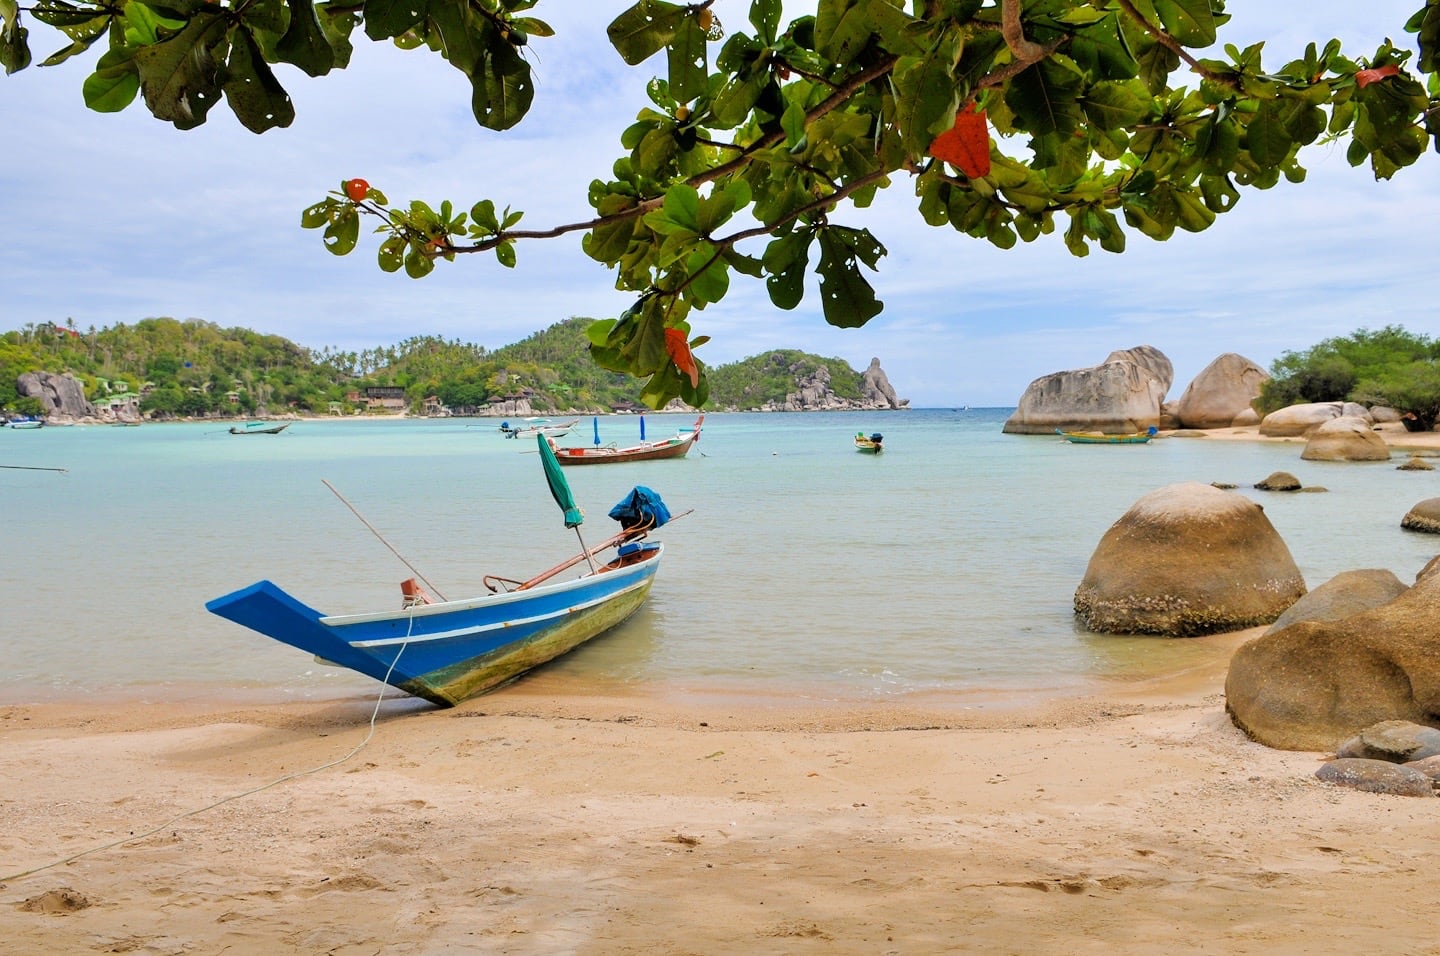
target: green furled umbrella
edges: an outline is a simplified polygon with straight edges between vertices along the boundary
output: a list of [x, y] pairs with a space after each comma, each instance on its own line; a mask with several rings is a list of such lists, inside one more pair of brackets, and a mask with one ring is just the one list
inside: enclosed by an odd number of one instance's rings
[[597, 570], [578, 529], [584, 519], [583, 513], [576, 502], [547, 436], [542, 433], [537, 435], [538, 446], [544, 472], [553, 497], [564, 514], [565, 527], [575, 529], [578, 540], [593, 573]]

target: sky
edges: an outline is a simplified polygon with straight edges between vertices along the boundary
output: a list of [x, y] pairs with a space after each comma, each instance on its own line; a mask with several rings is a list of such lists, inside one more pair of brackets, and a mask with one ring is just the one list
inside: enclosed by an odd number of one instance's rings
[[[490, 256], [461, 256], [420, 280], [379, 271], [371, 235], [347, 258], [325, 252], [318, 232], [299, 228], [300, 212], [350, 177], [363, 177], [392, 200], [454, 201], [462, 210], [483, 197], [525, 212], [522, 227], [541, 228], [589, 219], [586, 185], [609, 174], [623, 130], [648, 103], [643, 84], [664, 70], [663, 54], [628, 68], [604, 39], [604, 26], [628, 5], [627, 0], [542, 0], [534, 11], [559, 34], [527, 47], [536, 78], [536, 103], [520, 127], [498, 134], [474, 123], [466, 78], [432, 54], [358, 40], [350, 68], [314, 80], [287, 66], [276, 68], [297, 109], [293, 126], [256, 135], [244, 130], [222, 104], [197, 130], [180, 132], [136, 104], [117, 114], [86, 110], [80, 87], [95, 58], [0, 77], [0, 332], [49, 321], [99, 328], [164, 316], [281, 335], [311, 349], [365, 350], [428, 334], [496, 349], [571, 316], [614, 317], [634, 299], [614, 288], [614, 274], [581, 253], [579, 234], [519, 245], [517, 268], [505, 269]], [[1202, 234], [1181, 233], [1161, 244], [1131, 232], [1126, 253], [1071, 257], [1056, 234], [1005, 251], [919, 219], [911, 181], [898, 175], [869, 211], [844, 210], [831, 221], [870, 228], [889, 251], [871, 278], [885, 310], [861, 330], [832, 329], [822, 319], [813, 276], [804, 302], [788, 313], [771, 306], [762, 281], [734, 276], [728, 297], [691, 316], [692, 332], [713, 337], [696, 354], [713, 367], [781, 347], [840, 357], [862, 371], [877, 356], [898, 394], [916, 407], [1014, 406], [1030, 381], [1053, 372], [1096, 365], [1114, 350], [1149, 344], [1170, 357], [1176, 371], [1171, 400], [1216, 356], [1235, 351], [1266, 368], [1286, 351], [1302, 351], [1325, 338], [1395, 324], [1428, 336], [1440, 335], [1434, 272], [1440, 236], [1440, 156], [1430, 153], [1386, 183], [1347, 163], [1341, 143], [1306, 149], [1307, 182], [1244, 192], [1238, 205]], [[1421, 0], [1311, 0], [1303, 5], [1266, 0], [1231, 0], [1221, 43], [1265, 42], [1267, 67], [1300, 56], [1307, 42], [1340, 37], [1351, 56], [1369, 56], [1383, 37], [1413, 49], [1402, 25]], [[716, 17], [745, 31], [748, 0], [716, 0]], [[32, 23], [31, 40], [37, 62], [64, 44], [55, 33]]]

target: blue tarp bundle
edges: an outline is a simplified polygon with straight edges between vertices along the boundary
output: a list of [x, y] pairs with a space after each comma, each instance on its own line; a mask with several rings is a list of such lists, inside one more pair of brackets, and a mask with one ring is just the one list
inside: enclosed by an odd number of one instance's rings
[[622, 527], [627, 530], [633, 527], [660, 527], [670, 520], [671, 516], [667, 507], [657, 493], [645, 486], [635, 486], [629, 495], [610, 510], [609, 515], [612, 519], [619, 521]]

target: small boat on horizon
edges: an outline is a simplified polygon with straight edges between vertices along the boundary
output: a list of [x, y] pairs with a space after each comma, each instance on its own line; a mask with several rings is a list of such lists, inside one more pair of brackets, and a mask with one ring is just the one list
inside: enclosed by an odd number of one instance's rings
[[1147, 443], [1158, 434], [1157, 426], [1150, 426], [1145, 432], [1129, 434], [1107, 434], [1100, 432], [1068, 432], [1057, 428], [1055, 433], [1068, 442], [1078, 444], [1142, 444]]
[[250, 421], [241, 425], [237, 425], [229, 427], [229, 433], [233, 435], [268, 434], [278, 434], [288, 428], [291, 422]]
[[579, 422], [578, 418], [562, 423], [551, 423], [549, 419], [542, 418], [525, 419], [525, 424], [512, 426], [509, 421], [503, 421], [498, 428], [506, 438], [515, 438], [530, 437], [536, 435], [543, 435], [547, 437], [563, 437]]

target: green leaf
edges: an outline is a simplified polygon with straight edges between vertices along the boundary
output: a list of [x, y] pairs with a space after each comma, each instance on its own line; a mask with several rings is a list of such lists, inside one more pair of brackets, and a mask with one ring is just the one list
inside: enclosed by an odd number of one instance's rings
[[710, 197], [699, 197], [695, 217], [696, 229], [700, 234], [708, 236], [713, 234], [719, 227], [728, 222], [737, 210], [749, 204], [751, 197], [750, 185], [744, 179], [737, 179], [726, 187], [714, 189]]
[[758, 36], [767, 45], [772, 44], [776, 41], [783, 11], [782, 6], [782, 0], [752, 0], [749, 12], [750, 23], [755, 27]]
[[1100, 20], [1075, 32], [1068, 49], [1069, 55], [1086, 73], [1090, 78], [1097, 80], [1123, 80], [1136, 77], [1139, 66], [1121, 34], [1117, 14], [1111, 13]]
[[327, 74], [336, 66], [336, 53], [326, 39], [311, 0], [285, 0], [290, 12], [289, 22], [285, 32], [276, 45], [277, 60], [295, 65], [308, 75], [313, 77]]
[[497, 259], [502, 266], [509, 268], [514, 268], [516, 264], [516, 255], [514, 243], [510, 241], [506, 241], [498, 244], [494, 249]]
[[786, 134], [785, 147], [793, 147], [802, 141], [805, 137], [806, 111], [799, 100], [792, 100], [788, 104], [781, 117], [781, 126]]
[[511, 22], [512, 26], [528, 36], [551, 37], [555, 35], [554, 29], [547, 23], [538, 19], [525, 17], [526, 18], [513, 18]]
[[953, 125], [959, 97], [955, 79], [951, 72], [955, 64], [954, 47], [942, 44], [940, 49], [923, 59], [903, 58], [898, 62], [892, 77], [896, 90], [897, 121], [900, 125], [906, 150], [911, 156], [924, 156], [935, 138]]
[[1016, 123], [1021, 128], [1038, 135], [1051, 133], [1070, 134], [1080, 127], [1082, 114], [1076, 98], [1080, 82], [1076, 75], [1046, 60], [1029, 67], [1014, 78], [1004, 97], [1004, 102], [1015, 115]]
[[476, 72], [471, 78], [472, 90], [472, 111], [479, 123], [486, 128], [499, 131], [511, 128], [521, 121], [530, 108], [534, 93], [530, 67], [515, 51], [510, 44], [491, 31], [492, 38]]
[[318, 228], [329, 221], [332, 209], [335, 205], [335, 201], [329, 197], [308, 207], [302, 211], [301, 222], [302, 228], [309, 229]]
[[769, 78], [763, 73], [752, 75], [748, 72], [732, 75], [711, 100], [711, 114], [717, 126], [723, 128], [735, 128], [744, 122], [759, 99]]
[[723, 255], [717, 255], [715, 248], [706, 244], [701, 244], [690, 253], [685, 268], [690, 276], [686, 290], [697, 307], [722, 300], [729, 290], [729, 275]]
[[1104, 130], [1122, 129], [1131, 126], [1150, 114], [1154, 102], [1139, 79], [1120, 82], [1106, 81], [1094, 83], [1085, 91], [1081, 104], [1085, 115], [1095, 127]]
[[347, 206], [338, 210], [332, 218], [323, 235], [323, 242], [328, 251], [337, 256], [346, 255], [353, 250], [358, 241], [359, 231], [359, 217], [353, 207]]
[[32, 60], [28, 44], [28, 28], [20, 23], [18, 5], [14, 0], [0, 0], [0, 66], [4, 67], [7, 74], [12, 74], [29, 66]]
[[364, 23], [365, 33], [371, 40], [381, 40], [400, 36], [425, 20], [429, 14], [429, 0], [367, 0], [364, 4]]
[[141, 91], [147, 106], [156, 118], [172, 122], [179, 130], [192, 129], [204, 123], [209, 110], [218, 101], [221, 91], [220, 69], [212, 54], [213, 48], [224, 40], [227, 24], [220, 14], [206, 12], [198, 15], [187, 23], [181, 31], [167, 39], [140, 47], [135, 53], [134, 61], [139, 73]]
[[475, 203], [470, 210], [471, 219], [488, 234], [494, 234], [500, 230], [500, 225], [495, 213], [493, 201], [487, 199]]
[[433, 271], [434, 267], [433, 259], [419, 251], [412, 245], [405, 256], [404, 267], [408, 276], [415, 279], [423, 278]]
[[676, 183], [666, 191], [662, 209], [665, 219], [690, 232], [698, 234], [702, 232], [698, 219], [699, 204], [700, 200], [698, 190], [686, 183]]
[[1273, 167], [1283, 162], [1289, 154], [1293, 145], [1292, 139], [1279, 114], [1279, 106], [1276, 100], [1267, 100], [1262, 102], [1246, 128], [1245, 142], [1252, 159], [1262, 167]]
[[1216, 26], [1211, 10], [1211, 0], [1154, 0], [1154, 8], [1167, 32], [1186, 47], [1201, 48], [1209, 46], [1216, 42]]
[[819, 0], [815, 23], [815, 50], [833, 64], [841, 67], [849, 65], [868, 43], [871, 31], [871, 22], [866, 13], [867, 0]]
[[281, 87], [257, 46], [249, 30], [242, 26], [235, 30], [236, 36], [232, 43], [223, 89], [228, 103], [242, 125], [253, 133], [262, 133], [271, 128], [288, 127], [294, 119], [294, 108], [286, 91]]
[[96, 69], [83, 83], [82, 92], [85, 103], [89, 109], [99, 112], [117, 112], [129, 106], [134, 100], [140, 89], [140, 78], [133, 58], [117, 50], [111, 50], [102, 55], [97, 62]]
[[[638, 311], [624, 330], [625, 339], [619, 350], [621, 356], [627, 363], [631, 374], [652, 374], [671, 364], [664, 340], [665, 316], [666, 308], [673, 302], [669, 297], [656, 295], [646, 298]], [[622, 330], [618, 325], [617, 332]]]
[[766, 284], [771, 301], [778, 309], [789, 310], [795, 308], [803, 298], [805, 273], [808, 267], [810, 245], [815, 235], [814, 231], [802, 229], [773, 239], [767, 246], [761, 261], [767, 274]]
[[404, 264], [404, 254], [408, 247], [408, 244], [403, 237], [392, 235], [380, 244], [378, 252], [378, 265], [385, 273], [393, 273], [399, 270]]
[[694, 17], [686, 17], [678, 28], [668, 50], [668, 81], [670, 93], [677, 102], [688, 102], [708, 90], [707, 36]]
[[829, 226], [818, 230], [822, 255], [816, 269], [821, 278], [820, 289], [823, 310], [827, 323], [841, 328], [859, 328], [882, 310], [884, 304], [875, 297], [873, 289], [859, 271], [858, 263], [862, 261], [872, 269], [885, 250], [868, 231]]
[[637, 65], [670, 43], [688, 14], [686, 8], [658, 0], [640, 0], [635, 5], [620, 14], [607, 26], [607, 35], [612, 45], [628, 65]]

